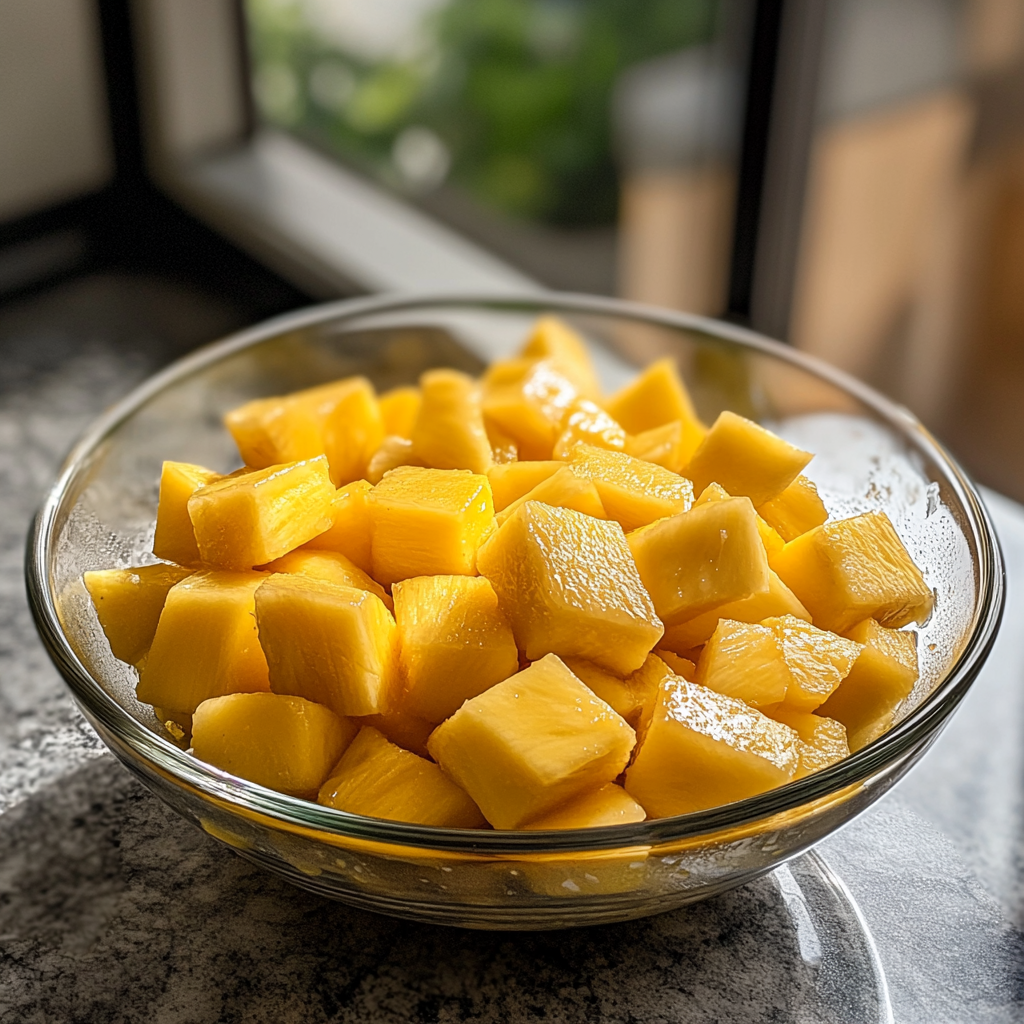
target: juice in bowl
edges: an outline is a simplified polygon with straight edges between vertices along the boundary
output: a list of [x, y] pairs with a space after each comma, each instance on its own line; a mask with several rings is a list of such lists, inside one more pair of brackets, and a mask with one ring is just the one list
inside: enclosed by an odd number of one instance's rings
[[885, 793], [927, 749], [978, 673], [994, 638], [1004, 602], [1001, 559], [984, 505], [958, 466], [910, 415], [858, 383], [787, 348], [729, 325], [599, 298], [550, 296], [353, 300], [285, 317], [199, 351], [147, 382], [99, 422], [73, 452], [36, 523], [28, 559], [29, 590], [40, 633], [88, 719], [123, 763], [181, 814], [245, 856], [320, 894], [401, 917], [485, 928], [555, 928], [656, 914], [741, 884], [807, 849]]

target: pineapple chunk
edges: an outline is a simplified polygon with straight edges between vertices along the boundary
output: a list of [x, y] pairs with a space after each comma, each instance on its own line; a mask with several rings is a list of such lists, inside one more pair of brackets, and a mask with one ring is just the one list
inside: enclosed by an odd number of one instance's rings
[[630, 534], [627, 539], [641, 578], [654, 603], [658, 615], [665, 624], [673, 625], [725, 604], [742, 600], [769, 590], [769, 571], [766, 554], [757, 529], [755, 512], [749, 499], [741, 497], [708, 503], [654, 523]]
[[554, 507], [569, 508], [599, 519], [608, 519], [595, 486], [592, 482], [579, 478], [570, 467], [563, 464], [558, 472], [545, 479], [529, 492], [511, 503], [501, 512], [496, 514], [496, 521], [499, 526], [515, 513], [519, 507], [529, 501], [536, 501]]
[[394, 610], [392, 598], [377, 582], [345, 556], [337, 552], [300, 549], [292, 552], [260, 568], [266, 572], [299, 575], [367, 591], [378, 597], [390, 611]]
[[761, 708], [782, 702], [792, 679], [774, 630], [762, 625], [722, 619], [704, 648], [697, 664], [696, 681], [719, 693], [742, 700], [753, 707]]
[[390, 472], [370, 493], [373, 577], [386, 585], [417, 576], [448, 574], [475, 575], [476, 549], [494, 527], [493, 507], [488, 477], [466, 471], [403, 467]]
[[192, 747], [197, 758], [227, 772], [268, 788], [300, 797], [313, 797], [334, 765], [356, 735], [356, 726], [322, 706], [298, 697], [264, 693], [246, 693], [210, 698], [198, 706], [192, 721]]
[[320, 788], [318, 803], [354, 814], [444, 828], [479, 828], [487, 825], [480, 811], [466, 792], [449, 779], [436, 764], [392, 743], [375, 728], [363, 727]]
[[[785, 542], [781, 536], [771, 525], [758, 514], [757, 519], [758, 532], [764, 546], [770, 565], [774, 556], [784, 548]], [[694, 503], [695, 507], [711, 501], [717, 501], [726, 500], [732, 496], [720, 485], [713, 482], [706, 487]]]
[[137, 693], [139, 701], [175, 712], [192, 713], [204, 700], [233, 693], [266, 691], [269, 687], [267, 662], [258, 640], [254, 611], [256, 589], [268, 578], [264, 573], [219, 571], [214, 570], [195, 573], [173, 586], [168, 592], [149, 652], [141, 669]]
[[557, 830], [612, 826], [639, 822], [645, 820], [646, 812], [622, 787], [612, 782], [584, 794], [522, 826], [525, 830]]
[[537, 320], [529, 337], [520, 352], [520, 356], [527, 359], [548, 360], [568, 379], [573, 383], [581, 395], [596, 400], [600, 394], [599, 382], [585, 342], [581, 336], [560, 319], [550, 315], [541, 317]]
[[463, 703], [518, 671], [518, 653], [510, 626], [498, 606], [497, 597], [489, 581], [481, 577], [442, 575], [408, 579], [393, 586], [402, 672], [405, 682], [404, 706], [412, 715], [437, 724], [454, 713]]
[[892, 724], [894, 710], [910, 693], [919, 676], [915, 633], [885, 628], [869, 618], [849, 631], [846, 636], [864, 647], [846, 678], [818, 710], [820, 714], [829, 716], [844, 724], [848, 732], [850, 749], [856, 751], [876, 738]]
[[412, 436], [412, 431], [421, 403], [421, 394], [419, 388], [414, 386], [406, 386], [392, 389], [380, 396], [378, 402], [384, 432], [386, 436], [397, 436], [410, 440]]
[[197, 465], [179, 462], [165, 461], [162, 468], [159, 490], [159, 499], [153, 547], [153, 552], [158, 558], [183, 565], [191, 565], [201, 561], [192, 523], [188, 513], [188, 500], [195, 491], [221, 478], [221, 475]]
[[428, 757], [427, 742], [436, 725], [414, 716], [401, 709], [392, 708], [387, 714], [353, 717], [353, 721], [359, 725], [374, 728], [383, 734], [389, 741], [402, 748], [424, 757]]
[[115, 658], [136, 666], [150, 649], [167, 595], [171, 588], [192, 574], [192, 570], [173, 565], [157, 564], [138, 568], [88, 571], [84, 574], [83, 581], [95, 607], [98, 619]]
[[679, 474], [692, 455], [694, 449], [688, 450], [685, 444], [684, 424], [679, 419], [639, 434], [627, 436], [624, 450], [628, 455], [659, 465], [672, 472]]
[[570, 408], [563, 423], [562, 431], [555, 443], [552, 454], [553, 459], [565, 460], [570, 457], [570, 453], [575, 444], [584, 442], [601, 449], [623, 451], [626, 444], [626, 433], [621, 426], [596, 404], [586, 399], [579, 399]]
[[371, 547], [371, 523], [368, 499], [371, 486], [366, 480], [359, 480], [343, 486], [337, 490], [331, 500], [329, 512], [332, 524], [328, 529], [305, 543], [304, 549], [335, 551], [344, 555], [367, 574], [372, 570]]
[[581, 443], [573, 447], [568, 462], [576, 476], [594, 483], [608, 517], [616, 521], [628, 532], [658, 520], [688, 510], [693, 503], [693, 491], [689, 481], [656, 465], [619, 452], [609, 451]]
[[790, 615], [809, 622], [811, 616], [773, 570], [769, 570], [769, 590], [718, 607], [679, 624], [667, 628], [661, 645], [671, 651], [685, 652], [705, 643], [714, 632], [721, 618], [742, 622], [757, 623], [766, 618]]
[[763, 624], [774, 631], [791, 677], [785, 697], [786, 706], [798, 711], [810, 712], [822, 704], [847, 676], [862, 650], [862, 645], [814, 626], [795, 617], [784, 616], [776, 619], [766, 619]]
[[255, 594], [255, 611], [259, 637], [269, 668], [270, 688], [276, 693], [305, 697], [348, 717], [386, 713], [393, 701], [398, 681], [395, 621], [380, 599], [367, 591], [306, 576], [275, 574], [264, 581]]
[[828, 518], [828, 513], [814, 485], [807, 477], [800, 475], [783, 491], [776, 497], [758, 507], [759, 514], [774, 527], [783, 540], [787, 542], [826, 522]]
[[651, 706], [661, 682], [670, 669], [662, 656], [651, 654], [637, 671], [623, 679], [584, 659], [567, 658], [565, 662], [572, 672], [600, 698], [635, 728], [639, 722], [646, 708]]
[[495, 512], [500, 512], [516, 500], [526, 494], [543, 481], [565, 467], [562, 461], [547, 460], [549, 461], [517, 461], [506, 464], [492, 466], [487, 473], [491, 485]]
[[519, 648], [531, 662], [549, 653], [589, 660], [623, 677], [639, 668], [664, 631], [641, 581], [621, 529], [616, 523], [599, 520], [575, 511], [529, 502], [521, 506], [480, 549], [477, 560], [479, 572], [490, 580], [511, 626]]
[[626, 773], [625, 788], [653, 819], [698, 811], [744, 799], [789, 782], [799, 766], [798, 736], [792, 729], [770, 718], [741, 701], [671, 675], [662, 684], [648, 720], [641, 724], [641, 739], [632, 764]]
[[369, 460], [365, 475], [368, 482], [375, 485], [391, 470], [404, 466], [425, 467], [426, 463], [416, 455], [412, 441], [396, 436], [389, 436], [384, 438], [380, 446]]
[[845, 727], [839, 722], [821, 715], [797, 711], [785, 706], [765, 712], [771, 717], [795, 730], [800, 738], [800, 763], [794, 778], [800, 778], [838, 762], [850, 755]]
[[696, 415], [689, 395], [672, 359], [666, 358], [652, 363], [632, 382], [615, 394], [605, 405], [610, 415], [632, 434], [640, 434], [676, 421], [681, 422], [683, 429], [683, 445], [686, 460], [696, 450], [706, 432]]
[[667, 665], [671, 672], [691, 681], [696, 679], [696, 666], [695, 662], [670, 650], [658, 649], [653, 653]]
[[498, 684], [469, 701], [436, 729], [428, 742], [428, 750], [448, 776], [469, 793], [494, 828], [515, 829], [579, 795], [614, 780], [626, 765], [636, 736], [633, 730], [612, 708], [596, 697], [556, 656], [548, 655], [518, 674]]
[[239, 570], [265, 564], [283, 555], [331, 527], [331, 502], [335, 492], [329, 479], [326, 459], [321, 456], [311, 460], [272, 467], [240, 476], [222, 479], [199, 489], [189, 498], [188, 509], [202, 561], [218, 568]]
[[370, 460], [384, 439], [384, 427], [374, 388], [364, 377], [349, 378], [346, 388], [340, 390], [333, 407], [324, 424], [324, 450], [330, 466], [330, 478], [335, 486], [339, 487], [364, 477]]
[[887, 515], [882, 512], [872, 512], [819, 526], [791, 540], [773, 560], [772, 567], [810, 612], [816, 625], [842, 634], [861, 621], [871, 617], [888, 627], [897, 628], [913, 621], [924, 622], [932, 610], [933, 595], [900, 540]]
[[717, 482], [731, 495], [749, 497], [757, 507], [781, 494], [794, 480], [813, 456], [796, 448], [756, 423], [726, 410], [718, 418], [694, 454], [685, 472], [697, 490], [703, 490], [710, 483]]
[[474, 473], [486, 473], [493, 463], [491, 447], [484, 425], [480, 402], [479, 385], [466, 374], [453, 370], [440, 369], [425, 372], [420, 379], [422, 401], [411, 436], [413, 454], [423, 465], [439, 469], [467, 469]]

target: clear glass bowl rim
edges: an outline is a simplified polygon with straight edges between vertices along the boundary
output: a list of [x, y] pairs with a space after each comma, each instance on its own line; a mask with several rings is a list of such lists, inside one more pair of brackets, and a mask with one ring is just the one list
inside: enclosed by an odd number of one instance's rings
[[[146, 380], [91, 425], [68, 455], [29, 532], [26, 555], [26, 582], [30, 607], [45, 647], [85, 714], [115, 736], [123, 759], [130, 754], [140, 765], [241, 811], [266, 816], [288, 829], [314, 830], [344, 838], [469, 854], [512, 855], [596, 851], [675, 842], [753, 824], [866, 781], [937, 736], [979, 672], [995, 640], [1005, 601], [1003, 557], [988, 511], [971, 480], [955, 460], [908, 410], [834, 367], [782, 343], [722, 321], [605, 297], [539, 291], [494, 294], [446, 293], [387, 295], [330, 302], [279, 316], [198, 349]], [[908, 442], [942, 466], [965, 511], [978, 550], [979, 600], [970, 637], [946, 677], [913, 713], [880, 738], [836, 765], [758, 796], [705, 811], [639, 823], [582, 830], [513, 832], [440, 829], [360, 816], [281, 794], [207, 766], [135, 720], [98, 684], [75, 654], [61, 627], [50, 572], [64, 504], [108, 438], [155, 394], [223, 359], [283, 334], [325, 323], [339, 324], [373, 315], [441, 308], [529, 313], [556, 312], [627, 319], [659, 327], [692, 331], [792, 364], [854, 396]]]

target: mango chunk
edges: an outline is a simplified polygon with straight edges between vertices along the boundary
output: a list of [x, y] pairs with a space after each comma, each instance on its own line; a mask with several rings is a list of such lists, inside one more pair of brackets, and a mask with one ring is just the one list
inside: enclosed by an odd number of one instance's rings
[[693, 489], [688, 480], [652, 463], [637, 459], [622, 452], [604, 450], [581, 442], [573, 447], [568, 463], [579, 478], [593, 482], [608, 517], [616, 521], [628, 532], [663, 518], [688, 510], [693, 502]]
[[553, 459], [567, 459], [575, 444], [583, 442], [601, 449], [623, 451], [625, 447], [627, 436], [625, 431], [616, 421], [597, 405], [587, 399], [579, 399], [569, 409], [562, 426], [562, 431], [555, 442], [552, 453]]
[[815, 485], [807, 477], [800, 475], [784, 490], [774, 498], [758, 507], [759, 514], [776, 530], [783, 540], [787, 542], [826, 522], [828, 518], [828, 512], [818, 493]]
[[491, 447], [484, 424], [480, 400], [480, 388], [476, 381], [465, 374], [454, 370], [440, 369], [425, 372], [420, 379], [422, 401], [411, 435], [413, 454], [426, 466], [439, 469], [465, 469], [475, 473], [486, 473], [493, 463]]
[[355, 376], [334, 397], [334, 404], [324, 423], [324, 450], [330, 466], [330, 477], [336, 488], [364, 477], [370, 460], [384, 439], [384, 426], [373, 385], [364, 378]]
[[390, 611], [394, 611], [392, 597], [380, 585], [348, 558], [339, 552], [300, 549], [292, 552], [260, 568], [266, 572], [292, 574], [325, 581], [370, 592], [380, 599]]
[[268, 578], [264, 573], [209, 570], [192, 574], [169, 589], [151, 646], [141, 671], [137, 692], [139, 701], [177, 712], [192, 713], [204, 700], [233, 693], [269, 690], [267, 662], [258, 640], [254, 614], [256, 589]]
[[695, 412], [689, 395], [672, 359], [664, 358], [651, 364], [632, 382], [624, 387], [605, 403], [605, 408], [613, 418], [632, 434], [640, 434], [678, 420], [683, 425], [684, 447], [689, 448], [688, 458], [699, 444], [705, 431]]
[[556, 656], [549, 655], [469, 701], [436, 729], [428, 742], [428, 750], [447, 775], [468, 792], [495, 829], [515, 829], [587, 791], [613, 781], [626, 765], [636, 736], [632, 728], [608, 705], [596, 697]]
[[765, 712], [771, 717], [795, 730], [800, 738], [800, 763], [794, 778], [800, 778], [843, 760], [850, 754], [845, 727], [839, 722], [821, 715], [802, 712], [784, 706]]
[[576, 658], [567, 658], [564, 664], [602, 700], [610, 706], [632, 726], [636, 728], [645, 710], [652, 705], [661, 682], [671, 669], [661, 655], [650, 654], [639, 669], [623, 679], [588, 661]]
[[621, 528], [616, 523], [599, 520], [573, 510], [557, 508], [529, 501], [518, 509], [480, 549], [477, 559], [478, 572], [490, 580], [515, 635], [517, 645], [532, 662], [550, 653], [586, 659], [623, 677], [639, 668], [664, 631], [637, 571]]
[[756, 514], [748, 498], [742, 497], [708, 503], [659, 521], [630, 534], [627, 539], [640, 576], [662, 621], [669, 626], [690, 619], [719, 606], [739, 601], [769, 590], [769, 571], [767, 557], [757, 529]]
[[795, 447], [754, 422], [725, 410], [720, 415], [684, 470], [698, 492], [714, 481], [720, 484], [731, 495], [749, 497], [756, 507], [783, 493], [813, 456]]
[[485, 426], [491, 449], [492, 460], [495, 465], [516, 463], [519, 458], [519, 447], [517, 441], [495, 424], [485, 419]]
[[580, 479], [570, 467], [563, 465], [559, 471], [545, 479], [529, 492], [516, 500], [495, 516], [499, 526], [517, 510], [520, 506], [529, 501], [535, 501], [555, 507], [572, 509], [599, 519], [608, 519], [604, 507], [594, 484], [588, 480]]
[[159, 489], [159, 499], [153, 547], [153, 552], [158, 558], [183, 565], [191, 565], [200, 562], [200, 555], [188, 509], [188, 501], [195, 491], [221, 478], [219, 474], [200, 466], [181, 462], [165, 461], [162, 467]]
[[398, 436], [387, 436], [370, 459], [366, 468], [365, 477], [368, 482], [375, 485], [391, 470], [404, 466], [425, 467], [426, 463], [417, 456], [412, 441]]
[[864, 647], [846, 678], [817, 711], [844, 724], [848, 733], [850, 749], [856, 752], [891, 726], [895, 709], [911, 692], [918, 678], [916, 633], [885, 628], [869, 618], [849, 631], [846, 636]]
[[487, 823], [470, 797], [444, 774], [436, 764], [392, 743], [375, 728], [364, 727], [348, 747], [320, 789], [317, 799], [323, 805], [360, 815], [444, 828], [481, 828]]
[[761, 708], [782, 702], [792, 679], [774, 630], [762, 625], [722, 619], [704, 648], [697, 664], [696, 681], [719, 693], [742, 700], [753, 707]]
[[356, 735], [357, 727], [324, 707], [298, 697], [264, 693], [246, 693], [210, 698], [198, 706], [192, 721], [192, 747], [197, 758], [227, 772], [279, 792], [302, 797], [314, 796], [333, 766]]
[[639, 434], [627, 436], [624, 450], [628, 455], [659, 465], [672, 472], [679, 473], [689, 460], [696, 448], [688, 449], [685, 442], [684, 425], [679, 419]]
[[416, 576], [451, 574], [474, 575], [477, 549], [495, 525], [489, 481], [486, 476], [466, 471], [403, 467], [390, 472], [370, 493], [372, 573], [375, 579], [386, 585]]
[[744, 702], [675, 676], [668, 676], [662, 685], [648, 721], [642, 723], [639, 747], [625, 777], [625, 789], [653, 819], [697, 811], [741, 800], [781, 785], [791, 780], [799, 765], [798, 736], [792, 729], [766, 716]]
[[489, 581], [481, 577], [440, 575], [407, 579], [394, 585], [395, 609], [403, 677], [405, 681], [404, 706], [412, 715], [437, 724], [454, 713], [464, 702], [518, 671], [518, 653], [512, 631], [498, 604], [497, 597]]
[[[781, 536], [759, 513], [757, 519], [758, 532], [764, 546], [770, 565], [774, 556], [783, 549], [785, 542]], [[732, 496], [720, 485], [713, 482], [704, 489], [694, 503], [694, 506], [702, 505], [709, 501], [717, 501], [726, 500]]]
[[522, 826], [525, 830], [554, 830], [602, 827], [640, 822], [646, 818], [646, 812], [622, 787], [612, 782], [584, 794]]
[[520, 352], [520, 356], [527, 359], [548, 360], [567, 378], [575, 385], [581, 395], [595, 400], [600, 394], [600, 385], [586, 343], [580, 335], [559, 318], [552, 316], [543, 316], [538, 319]]
[[385, 713], [392, 705], [398, 685], [396, 629], [392, 616], [379, 598], [367, 591], [307, 576], [276, 574], [267, 578], [255, 594], [255, 612], [259, 637], [269, 668], [270, 688], [276, 693], [305, 697], [346, 717]]
[[487, 475], [491, 485], [495, 513], [500, 512], [516, 500], [526, 494], [544, 480], [565, 467], [564, 462], [555, 460], [545, 461], [519, 461], [493, 466], [488, 470]]
[[411, 440], [412, 431], [421, 403], [421, 396], [419, 388], [414, 386], [406, 386], [392, 389], [378, 397], [378, 404], [385, 436], [397, 436]]
[[399, 707], [390, 709], [386, 714], [354, 717], [351, 719], [359, 725], [374, 728], [383, 734], [389, 741], [402, 748], [424, 757], [428, 757], [427, 742], [436, 725], [411, 715]]
[[337, 490], [331, 500], [328, 514], [331, 520], [331, 527], [307, 541], [304, 549], [336, 551], [349, 559], [363, 571], [368, 573], [372, 570], [371, 547], [371, 521], [368, 500], [371, 484], [364, 480], [359, 480], [343, 486]]
[[885, 512], [871, 512], [848, 519], [824, 524], [794, 538], [773, 560], [772, 567], [812, 615], [816, 626], [842, 634], [865, 618], [873, 618], [888, 627], [897, 628], [913, 621], [924, 622], [931, 611], [934, 598], [921, 573], [910, 557]]
[[847, 676], [863, 648], [856, 642], [818, 628], [791, 615], [775, 619], [766, 619], [763, 624], [773, 630], [790, 674], [790, 680], [785, 697], [786, 705], [798, 711], [810, 712], [822, 704]]
[[192, 570], [175, 565], [157, 564], [138, 568], [88, 571], [83, 576], [83, 581], [96, 610], [98, 619], [115, 658], [135, 666], [145, 656], [151, 645], [167, 595], [171, 588], [192, 574]]
[[322, 456], [311, 460], [272, 467], [240, 476], [221, 479], [195, 491], [187, 502], [202, 562], [219, 568], [239, 570], [265, 564], [310, 540], [332, 526], [331, 503], [336, 492], [329, 478], [326, 458]]

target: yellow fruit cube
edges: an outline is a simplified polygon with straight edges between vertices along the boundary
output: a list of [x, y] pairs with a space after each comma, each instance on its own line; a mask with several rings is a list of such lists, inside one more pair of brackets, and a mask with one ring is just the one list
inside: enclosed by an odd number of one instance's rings
[[816, 625], [842, 634], [869, 616], [894, 629], [912, 621], [923, 622], [931, 612], [934, 598], [920, 571], [910, 557], [886, 514], [882, 512], [871, 512], [848, 519], [829, 523], [815, 528], [790, 541], [773, 560], [772, 567], [810, 612]]
[[346, 716], [374, 715], [388, 711], [398, 690], [396, 629], [392, 616], [379, 598], [367, 591], [305, 576], [276, 574], [266, 579], [255, 595], [255, 611], [259, 637], [269, 668], [270, 688], [276, 693], [305, 697]]
[[682, 420], [674, 421], [638, 434], [627, 436], [624, 450], [628, 455], [659, 465], [672, 472], [679, 473], [689, 460], [696, 446], [688, 450]]
[[566, 658], [565, 663], [574, 674], [603, 701], [608, 704], [632, 726], [636, 728], [646, 708], [651, 706], [662, 680], [669, 671], [674, 671], [661, 655], [650, 654], [638, 670], [623, 679], [588, 661], [576, 658]]
[[584, 794], [522, 826], [525, 830], [557, 830], [602, 827], [640, 822], [646, 819], [646, 812], [622, 787], [613, 783], [607, 784]]
[[383, 734], [388, 740], [405, 750], [409, 750], [423, 757], [428, 757], [427, 742], [435, 727], [434, 723], [427, 722], [410, 714], [400, 708], [393, 708], [383, 715], [360, 716], [351, 719], [359, 725], [374, 728]]
[[377, 398], [385, 436], [397, 436], [411, 440], [412, 431], [421, 403], [421, 396], [419, 388], [414, 386], [406, 386], [392, 389]]
[[179, 462], [165, 461], [162, 468], [159, 490], [159, 499], [153, 547], [153, 553], [159, 558], [182, 565], [193, 565], [201, 560], [191, 520], [188, 513], [188, 500], [195, 491], [221, 478], [221, 475], [197, 465]]
[[695, 681], [696, 675], [696, 666], [695, 662], [672, 651], [659, 648], [655, 650], [654, 654], [667, 665], [671, 672], [691, 681]]
[[627, 435], [623, 428], [603, 410], [589, 399], [579, 399], [569, 409], [562, 426], [562, 431], [554, 445], [551, 457], [561, 460], [568, 459], [575, 444], [583, 442], [601, 449], [623, 451], [625, 447]]
[[98, 619], [115, 658], [136, 666], [150, 648], [167, 595], [171, 588], [192, 574], [192, 570], [173, 565], [157, 564], [138, 568], [88, 571], [84, 574], [83, 581], [95, 607]]
[[769, 571], [766, 554], [757, 529], [756, 514], [748, 498], [741, 497], [708, 503], [659, 521], [630, 534], [627, 539], [641, 578], [654, 603], [658, 616], [670, 626], [720, 606], [769, 591]]
[[684, 471], [698, 491], [717, 481], [731, 495], [749, 497], [756, 507], [783, 493], [812, 458], [811, 454], [800, 450], [754, 422], [725, 410], [720, 415], [695, 453]]
[[506, 464], [492, 466], [487, 473], [491, 485], [495, 512], [499, 512], [508, 507], [512, 502], [526, 494], [544, 480], [565, 467], [564, 461], [548, 460], [546, 461], [517, 461]]
[[509, 620], [519, 648], [531, 662], [549, 653], [589, 660], [623, 677], [639, 668], [664, 631], [638, 574], [621, 528], [613, 522], [599, 520], [575, 511], [529, 502], [521, 506], [480, 549], [477, 558], [478, 571], [492, 582], [502, 609]]
[[847, 727], [850, 750], [858, 750], [890, 727], [895, 709], [911, 692], [918, 678], [917, 638], [915, 633], [885, 628], [869, 618], [849, 631], [846, 636], [864, 647], [846, 678], [819, 709], [819, 713], [835, 719]]
[[800, 764], [794, 778], [800, 778], [841, 761], [850, 754], [845, 727], [839, 722], [821, 715], [802, 712], [784, 706], [765, 712], [771, 717], [795, 730], [801, 740], [800, 755]]
[[374, 580], [347, 557], [338, 552], [298, 549], [260, 568], [269, 573], [280, 573], [304, 576], [370, 592], [379, 598], [389, 610], [393, 611], [392, 597]]
[[695, 681], [719, 693], [742, 700], [753, 707], [762, 708], [785, 700], [791, 676], [774, 630], [762, 625], [722, 619], [704, 648], [697, 664]]
[[384, 438], [383, 422], [373, 386], [364, 377], [349, 378], [347, 388], [337, 395], [334, 406], [324, 424], [324, 450], [329, 463], [331, 481], [338, 487], [364, 477], [370, 460]]
[[318, 803], [355, 814], [442, 828], [484, 828], [486, 823], [480, 811], [466, 792], [449, 779], [436, 764], [392, 743], [376, 729], [363, 727], [319, 790]]
[[372, 569], [371, 546], [371, 521], [368, 500], [371, 484], [364, 480], [359, 480], [343, 486], [337, 490], [331, 500], [329, 511], [331, 526], [325, 531], [315, 536], [304, 545], [304, 549], [335, 551], [344, 555], [365, 572], [369, 573]]
[[192, 723], [193, 754], [200, 760], [254, 783], [294, 796], [313, 797], [334, 765], [356, 735], [357, 726], [324, 707], [298, 697], [264, 693], [228, 695], [205, 700], [196, 710]]
[[828, 512], [817, 491], [816, 487], [807, 477], [800, 475], [781, 493], [758, 508], [759, 514], [774, 527], [783, 540], [787, 542], [826, 522], [828, 518]]
[[522, 358], [538, 360], [548, 360], [575, 385], [581, 395], [595, 399], [600, 395], [599, 382], [586, 343], [580, 335], [560, 319], [549, 315], [538, 319], [520, 353]]
[[485, 428], [481, 409], [479, 384], [466, 374], [454, 370], [438, 369], [423, 373], [420, 382], [422, 401], [411, 436], [413, 454], [423, 465], [439, 469], [464, 469], [476, 473], [486, 473], [493, 463], [490, 441]]
[[398, 436], [387, 436], [370, 459], [365, 472], [366, 481], [374, 485], [380, 482], [384, 475], [394, 469], [404, 466], [425, 467], [426, 463], [416, 455], [413, 442]]
[[494, 527], [494, 514], [489, 482], [486, 476], [466, 471], [403, 467], [389, 473], [369, 494], [373, 577], [383, 584], [388, 585], [411, 577], [446, 574], [475, 575], [477, 548]]
[[437, 724], [451, 715], [466, 701], [518, 671], [518, 654], [511, 628], [498, 606], [498, 598], [486, 578], [452, 575], [413, 577], [393, 586], [402, 672], [405, 683], [403, 706], [412, 715]]
[[580, 442], [570, 452], [569, 464], [576, 476], [594, 483], [608, 517], [616, 521], [628, 532], [665, 517], [689, 510], [693, 502], [693, 491], [690, 481], [655, 464], [634, 458], [622, 452], [607, 451]]
[[495, 829], [515, 829], [579, 795], [614, 780], [626, 765], [636, 735], [631, 727], [572, 674], [556, 656], [549, 655], [469, 701], [435, 730], [428, 743], [428, 750], [447, 775], [468, 792]]
[[799, 766], [798, 736], [791, 728], [773, 720], [742, 701], [672, 675], [663, 682], [648, 721], [642, 722], [640, 744], [625, 778], [625, 788], [652, 819], [694, 812], [744, 799], [789, 782]]
[[814, 626], [791, 615], [773, 619], [766, 619], [763, 624], [774, 631], [791, 678], [785, 697], [786, 706], [798, 711], [811, 712], [824, 702], [847, 676], [862, 650], [860, 644]]
[[206, 699], [233, 693], [266, 691], [269, 687], [267, 662], [259, 643], [254, 615], [256, 590], [268, 577], [264, 573], [210, 570], [194, 573], [169, 589], [153, 640], [141, 672], [137, 692], [139, 701], [177, 712], [192, 713]]
[[499, 526], [523, 504], [529, 501], [535, 501], [555, 507], [572, 509], [599, 519], [608, 519], [594, 483], [576, 476], [571, 467], [563, 465], [559, 471], [545, 479], [529, 492], [511, 503], [496, 516], [496, 521]]
[[[758, 514], [757, 519], [758, 531], [765, 548], [770, 564], [774, 556], [783, 549], [785, 542], [781, 536], [771, 525]], [[697, 506], [712, 501], [726, 500], [732, 496], [720, 485], [716, 483], [710, 483], [701, 493], [693, 505]]]
[[202, 562], [219, 568], [239, 570], [265, 564], [310, 540], [332, 526], [331, 503], [336, 492], [329, 479], [326, 459], [321, 456], [311, 460], [272, 467], [236, 477], [224, 478], [199, 489], [189, 498], [188, 508]]
[[684, 434], [684, 447], [688, 447], [691, 453], [699, 444], [705, 430], [696, 415], [689, 395], [672, 359], [666, 358], [652, 363], [637, 378], [614, 395], [605, 405], [610, 415], [632, 434], [640, 434], [675, 421], [682, 422]]
[[493, 464], [502, 465], [516, 463], [519, 457], [519, 447], [516, 440], [495, 424], [485, 419], [485, 426], [491, 449]]

